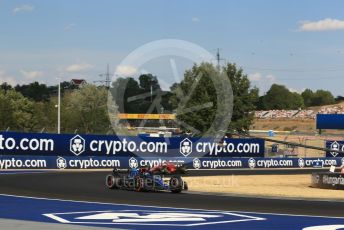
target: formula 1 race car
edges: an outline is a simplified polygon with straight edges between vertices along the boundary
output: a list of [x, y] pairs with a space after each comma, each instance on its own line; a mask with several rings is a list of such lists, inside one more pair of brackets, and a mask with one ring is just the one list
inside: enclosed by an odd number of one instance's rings
[[106, 176], [106, 186], [110, 189], [121, 189], [139, 191], [170, 191], [174, 193], [179, 193], [184, 190], [188, 190], [188, 186], [186, 182], [181, 178], [180, 174], [186, 174], [186, 169], [182, 166], [177, 166], [171, 163], [165, 163], [152, 168], [144, 167], [129, 169], [119, 169], [115, 168], [112, 174]]

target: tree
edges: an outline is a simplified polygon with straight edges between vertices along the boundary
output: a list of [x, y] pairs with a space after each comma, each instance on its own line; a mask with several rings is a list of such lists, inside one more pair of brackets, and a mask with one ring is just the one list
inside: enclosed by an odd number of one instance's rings
[[169, 91], [164, 91], [163, 90], [162, 95], [161, 103], [163, 111], [159, 111], [165, 113], [170, 113], [172, 112], [174, 108], [170, 100], [170, 98], [174, 95]]
[[301, 97], [298, 93], [294, 92], [294, 93], [289, 91], [284, 85], [273, 84], [269, 90], [266, 94], [263, 99], [264, 108], [267, 109], [298, 109], [304, 107], [303, 97]]
[[[151, 112], [149, 109], [153, 102], [156, 98], [158, 94], [162, 94], [161, 103], [165, 109], [165, 105], [167, 110], [171, 109], [171, 106], [168, 101], [171, 93], [162, 91], [157, 78], [151, 74], [144, 74], [139, 77], [139, 82], [134, 79], [130, 77], [126, 78], [118, 78], [112, 85], [111, 91], [112, 95], [116, 102], [119, 107], [119, 111], [122, 113], [161, 113], [155, 107]], [[153, 94], [151, 94], [151, 86], [153, 91]]]
[[224, 69], [224, 70], [229, 78], [232, 86], [234, 102], [233, 100], [233, 111], [232, 120], [229, 129], [232, 133], [233, 131], [242, 132], [248, 132], [249, 128], [252, 124], [254, 119], [254, 115], [253, 111], [256, 109], [256, 105], [259, 100], [259, 92], [258, 88], [252, 88], [249, 80], [246, 74], [243, 73], [243, 69], [240, 68], [238, 69], [235, 64], [228, 64]]
[[315, 96], [313, 91], [310, 89], [305, 89], [301, 94], [302, 98], [303, 96], [304, 103], [306, 107], [312, 106], [313, 101], [314, 97]]
[[4, 90], [6, 93], [7, 90], [11, 90], [12, 88], [12, 86], [6, 82], [4, 82], [0, 85], [0, 89]]
[[[61, 90], [62, 92], [66, 90], [71, 90], [78, 89], [78, 86], [74, 84], [73, 84], [69, 81], [64, 81], [60, 83], [61, 85]], [[57, 86], [53, 86], [56, 87], [57, 89]]]
[[40, 131], [42, 130], [46, 132], [56, 132], [57, 130], [57, 107], [54, 106], [58, 103], [54, 102], [53, 106], [52, 104], [52, 99], [49, 100], [51, 101], [45, 102], [35, 102], [34, 105], [33, 112], [34, 110], [35, 120], [37, 120], [38, 121], [36, 125], [34, 130], [36, 131]]
[[335, 98], [335, 102], [338, 102], [336, 103], [344, 101], [344, 97], [340, 95], [339, 95]]
[[63, 102], [65, 105], [63, 113], [62, 113], [64, 117], [63, 122], [63, 126], [65, 131], [77, 129], [81, 132], [86, 133], [106, 133], [109, 129], [110, 123], [107, 111], [107, 89], [104, 87], [97, 87], [93, 85], [85, 85], [79, 89], [71, 92], [70, 94], [66, 94], [63, 99]]
[[[176, 109], [177, 119], [182, 122], [182, 127], [184, 131], [190, 131], [198, 135], [205, 134], [210, 127], [215, 117], [217, 100], [216, 102], [216, 90], [210, 77], [219, 74], [216, 68], [211, 63], [203, 63], [200, 65], [194, 65], [191, 70], [187, 70], [184, 75], [184, 79], [179, 83], [174, 84], [171, 88], [173, 95], [170, 100], [173, 105]], [[200, 109], [196, 111], [184, 112], [189, 108], [200, 107], [208, 103], [212, 103], [213, 106]], [[192, 92], [189, 91], [193, 88]]]
[[314, 97], [312, 101], [312, 105], [314, 106], [318, 106], [325, 105], [334, 104], [335, 100], [331, 92], [330, 91], [322, 90], [318, 90], [314, 93]]
[[139, 82], [141, 93], [139, 94], [144, 95], [145, 95], [145, 97], [141, 97], [143, 98], [137, 102], [139, 102], [138, 108], [141, 114], [142, 113], [161, 113], [161, 111], [158, 111], [158, 108], [152, 107], [152, 102], [156, 100], [160, 100], [161, 98], [156, 95], [161, 95], [162, 91], [158, 80], [156, 76], [154, 76], [151, 74], [143, 74], [139, 76]]
[[290, 109], [290, 100], [289, 95], [290, 97], [290, 92], [285, 86], [276, 84], [273, 84], [267, 92], [265, 96], [264, 97], [264, 107], [268, 109]]
[[158, 81], [157, 77], [152, 75], [153, 74], [143, 74], [139, 76], [139, 80], [140, 88], [141, 88], [143, 92], [150, 92], [151, 88], [152, 88], [153, 91], [161, 89]]
[[50, 97], [49, 91], [48, 87], [44, 84], [39, 84], [38, 82], [34, 82], [27, 85], [17, 85], [15, 88], [16, 91], [21, 93], [24, 96], [35, 101], [48, 101]]
[[315, 92], [309, 89], [307, 89], [301, 94], [304, 100], [306, 106], [316, 106], [327, 105], [332, 104], [336, 102], [336, 100], [330, 91], [322, 90], [318, 90]]
[[32, 131], [37, 127], [38, 121], [35, 114], [34, 107], [34, 103], [27, 98], [26, 98], [21, 94], [13, 90], [4, 91], [0, 90], [0, 114], [1, 125], [3, 129], [10, 127], [11, 130], [24, 131]]
[[133, 78], [130, 77], [126, 78], [119, 78], [114, 82], [112, 84], [112, 88], [110, 89], [113, 97], [116, 103], [119, 107], [118, 110], [122, 113], [140, 113], [140, 100], [129, 100], [127, 99], [132, 98], [141, 94], [142, 94], [142, 91], [139, 85], [139, 83]]
[[256, 104], [256, 110], [265, 110], [266, 108], [265, 109], [264, 98], [266, 96], [259, 96], [258, 100]]
[[[177, 117], [182, 123], [187, 125], [183, 130], [190, 131], [194, 131], [188, 127], [189, 125], [200, 132], [199, 135], [212, 132], [207, 131], [211, 126], [216, 120], [218, 113], [222, 113], [220, 117], [224, 117], [232, 113], [232, 120], [228, 127], [220, 127], [225, 131], [230, 131], [247, 132], [253, 120], [253, 114], [252, 112], [255, 108], [255, 103], [258, 98], [258, 89], [250, 87], [250, 83], [246, 75], [244, 74], [242, 69], [237, 69], [234, 64], [229, 64], [221, 71], [211, 63], [201, 63], [203, 64], [193, 66], [191, 70], [187, 70], [184, 75], [184, 79], [179, 83], [174, 84], [171, 88], [173, 95], [170, 100], [172, 104], [176, 108]], [[218, 94], [225, 95], [223, 92], [216, 92], [230, 88], [234, 89], [231, 98], [218, 97]], [[212, 81], [218, 79], [226, 78], [229, 85], [223, 88], [218, 85], [222, 81]], [[196, 108], [211, 103], [213, 106], [200, 109], [195, 111], [185, 113], [190, 108]], [[228, 105], [233, 103], [233, 111], [228, 111]], [[193, 90], [193, 84], [196, 84], [195, 88]], [[184, 101], [186, 97], [188, 100]]]
[[292, 109], [297, 109], [304, 108], [304, 100], [302, 96], [296, 92], [292, 92], [291, 95], [292, 93], [291, 98], [292, 103], [293, 101], [293, 105], [291, 105]]
[[6, 95], [6, 91], [2, 89], [0, 89], [0, 130], [3, 130], [8, 128], [9, 127], [13, 127], [14, 125], [13, 111], [14, 109], [12, 104], [9, 99]]

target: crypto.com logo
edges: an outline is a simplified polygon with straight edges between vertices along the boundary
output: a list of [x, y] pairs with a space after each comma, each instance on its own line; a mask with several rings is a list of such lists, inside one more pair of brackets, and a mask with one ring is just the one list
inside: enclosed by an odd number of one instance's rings
[[196, 169], [200, 169], [201, 167], [201, 162], [199, 158], [194, 158], [193, 161], [193, 167]]
[[57, 167], [59, 169], [63, 169], [67, 168], [67, 163], [66, 159], [65, 159], [62, 157], [58, 157], [56, 161]]
[[72, 138], [71, 137], [70, 144], [70, 151], [77, 156], [78, 156], [85, 151], [85, 139], [78, 135], [77, 135]]
[[139, 164], [138, 166], [138, 160], [136, 158], [132, 157], [129, 159], [129, 167], [133, 169], [136, 168], [138, 168]]
[[256, 166], [256, 160], [252, 158], [251, 157], [248, 161], [248, 165], [250, 169], [254, 169]]
[[303, 158], [299, 158], [298, 161], [298, 165], [300, 168], [304, 168], [305, 166], [305, 162]]
[[186, 157], [190, 154], [192, 153], [192, 141], [187, 138], [183, 139], [180, 143], [180, 150], [179, 148], [180, 153]]
[[[128, 99], [125, 95], [128, 81], [124, 81], [129, 77], [137, 78], [140, 74], [150, 73], [156, 75], [161, 86], [170, 87], [171, 82], [165, 82], [156, 72], [147, 70], [152, 68], [152, 63], [157, 63], [155, 66], [173, 74], [173, 82], [180, 82], [185, 78], [179, 74], [184, 73], [185, 69], [191, 69], [194, 64], [208, 63], [212, 63], [216, 66], [215, 57], [205, 49], [193, 43], [186, 41], [174, 39], [164, 39], [148, 43], [136, 49], [123, 59], [117, 67], [113, 77], [111, 86], [109, 90], [107, 106], [111, 124], [113, 129], [120, 139], [130, 134], [122, 124], [130, 123], [123, 119], [119, 124], [118, 111], [126, 114], [124, 103], [150, 99], [151, 101], [150, 106], [145, 113], [149, 114], [155, 111], [167, 113], [161, 104], [164, 91], [160, 89], [137, 95], [131, 95]], [[175, 126], [180, 127], [199, 137], [205, 136], [212, 137], [217, 140], [221, 139], [224, 135], [231, 120], [233, 105], [233, 93], [230, 81], [225, 71], [221, 71], [221, 67], [217, 66], [217, 71], [210, 71], [206, 73], [210, 80], [209, 84], [213, 84], [216, 95], [212, 101], [189, 105], [188, 103], [192, 97], [204, 73], [198, 74], [187, 91], [183, 90], [178, 84], [173, 91], [178, 99], [178, 104], [175, 110], [177, 115], [175, 120], [171, 120]], [[183, 120], [177, 119], [183, 115], [187, 115], [207, 108], [214, 108], [215, 114], [206, 130], [201, 131], [197, 128]], [[146, 120], [142, 120], [138, 127], [142, 127], [146, 126]], [[139, 152], [134, 150], [134, 154], [140, 157], [145, 157]], [[121, 84], [116, 81], [120, 77], [124, 78]], [[161, 119], [160, 126], [166, 126]], [[185, 67], [185, 63], [189, 63], [190, 67]], [[183, 69], [178, 69], [179, 66], [183, 65]]]
[[[336, 141], [335, 141], [330, 145], [330, 149], [333, 150], [339, 151], [340, 150], [340, 146], [338, 142]], [[333, 157], [335, 157], [340, 153], [337, 152], [330, 152]]]

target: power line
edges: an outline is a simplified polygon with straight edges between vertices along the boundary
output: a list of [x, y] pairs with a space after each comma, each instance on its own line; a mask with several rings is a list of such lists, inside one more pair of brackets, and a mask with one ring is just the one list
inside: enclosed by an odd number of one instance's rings
[[277, 80], [292, 81], [301, 81], [306, 80], [304, 81], [320, 80], [336, 79], [342, 79], [344, 78], [340, 76], [336, 77], [327, 76], [325, 77], [317, 77], [301, 78], [276, 78]]
[[107, 69], [106, 73], [100, 74], [98, 75], [101, 77], [105, 77], [105, 79], [103, 80], [94, 81], [94, 83], [98, 82], [102, 83], [108, 88], [110, 87], [111, 79], [110, 81], [110, 76], [111, 76], [109, 68], [109, 64], [107, 64]]
[[335, 67], [323, 68], [305, 69], [301, 69], [294, 68], [296, 69], [290, 68], [291, 69], [285, 68], [280, 68], [282, 69], [276, 68], [267, 68], [259, 67], [241, 66], [245, 69], [248, 69], [264, 71], [284, 72], [298, 72], [302, 73], [307, 72], [335, 72], [344, 71], [344, 67]]

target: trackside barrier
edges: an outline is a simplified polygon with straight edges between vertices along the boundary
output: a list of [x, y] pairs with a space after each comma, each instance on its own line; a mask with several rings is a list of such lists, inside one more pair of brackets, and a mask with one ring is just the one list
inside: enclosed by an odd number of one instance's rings
[[124, 168], [133, 168], [141, 166], [152, 166], [160, 164], [166, 161], [185, 165], [190, 169], [206, 169], [259, 168], [293, 168], [339, 166], [344, 164], [344, 158], [337, 157], [325, 158], [264, 158], [264, 139], [226, 139], [219, 141], [212, 138], [202, 138], [180, 137], [162, 138], [122, 136], [88, 135], [55, 134], [0, 132], [0, 170], [9, 169], [95, 169], [119, 167]]
[[240, 158], [218, 157], [204, 157], [200, 158], [186, 157], [168, 157], [164, 158], [152, 157], [99, 157], [85, 156], [81, 157], [69, 156], [15, 156], [8, 155], [4, 156], [0, 156], [0, 170], [19, 169], [104, 169], [110, 169], [115, 167], [122, 168], [136, 168], [140, 166], [147, 166], [151, 167], [166, 162], [172, 162], [180, 165], [184, 165], [189, 169], [211, 169], [215, 170], [220, 169], [249, 169], [272, 168], [297, 168], [328, 167], [332, 165], [339, 167], [344, 164], [344, 158], [259, 158]]
[[[338, 141], [328, 140], [326, 141], [325, 142], [325, 146], [327, 149], [331, 149], [335, 150], [344, 151], [344, 141]], [[330, 152], [326, 152], [326, 157], [344, 157], [344, 154], [335, 152], [328, 151]]]
[[134, 157], [138, 156], [145, 157], [264, 157], [264, 140], [258, 139], [226, 139], [218, 141], [213, 138], [172, 137], [170, 138], [164, 138], [128, 136], [87, 135], [54, 134], [28, 133], [0, 132], [0, 155], [21, 155], [44, 156], [99, 156]]

